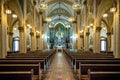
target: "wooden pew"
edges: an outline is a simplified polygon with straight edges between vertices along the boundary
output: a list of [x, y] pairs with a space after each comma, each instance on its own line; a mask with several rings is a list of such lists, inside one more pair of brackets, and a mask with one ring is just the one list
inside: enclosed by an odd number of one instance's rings
[[30, 52], [26, 54], [19, 54], [21, 53], [17, 54], [11, 54], [6, 56], [7, 59], [12, 58], [13, 59], [14, 58], [18, 58], [16, 59], [20, 58], [18, 59], [22, 58], [20, 59], [25, 58], [23, 59], [28, 58], [36, 58], [34, 59], [38, 58], [41, 59], [45, 59], [46, 67], [47, 70], [49, 68], [47, 67], [51, 64], [52, 60], [53, 56], [54, 58], [54, 53], [55, 51], [50, 52], [46, 52], [36, 51], [32, 51], [34, 52]]
[[91, 71], [89, 68], [88, 73], [88, 80], [120, 80], [120, 70], [119, 72], [117, 71]]
[[96, 58], [98, 59], [94, 58], [90, 58], [88, 59], [75, 59], [75, 62], [73, 63], [74, 67], [74, 70], [79, 69], [79, 63], [84, 64], [120, 64], [120, 59], [113, 58], [109, 59], [111, 58]]
[[40, 71], [40, 63], [38, 64], [0, 64], [0, 72], [9, 71], [28, 71], [33, 70], [33, 72], [34, 78], [39, 79], [41, 79], [41, 75], [42, 75]]
[[77, 77], [82, 78], [80, 77], [86, 78], [88, 73], [88, 69], [92, 70], [93, 71], [116, 71], [120, 72], [120, 64], [83, 64], [79, 63], [79, 68], [80, 66], [79, 71], [79, 76]]
[[4, 72], [0, 72], [0, 80], [34, 80], [33, 77], [33, 71], [2, 71]]
[[[114, 56], [110, 56], [106, 54], [98, 53], [92, 53], [83, 51], [77, 52], [71, 52], [67, 50], [64, 50], [65, 54], [67, 55], [70, 60], [68, 61], [70, 61], [73, 68], [74, 68], [75, 62], [77, 60], [81, 60], [85, 59], [83, 60], [94, 59], [92, 60], [101, 59], [106, 59], [106, 58], [111, 60], [112, 59], [116, 59], [112, 57]], [[120, 59], [119, 58], [119, 60], [120, 60]]]
[[0, 59], [0, 64], [33, 64], [40, 63], [41, 64], [40, 69], [41, 67], [41, 70], [45, 71], [46, 69], [46, 63], [45, 59], [33, 58], [12, 58], [8, 59], [4, 58], [6, 59]]

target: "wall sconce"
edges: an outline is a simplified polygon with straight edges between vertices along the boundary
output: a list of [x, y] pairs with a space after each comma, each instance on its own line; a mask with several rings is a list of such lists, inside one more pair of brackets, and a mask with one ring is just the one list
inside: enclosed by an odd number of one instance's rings
[[80, 33], [83, 33], [83, 30], [81, 30]]
[[17, 15], [16, 14], [12, 14], [13, 19], [14, 18], [17, 18]]
[[67, 30], [69, 27], [70, 29], [70, 25], [66, 25]]
[[11, 14], [13, 12], [9, 9], [8, 8], [5, 12], [7, 13], [5, 14]]
[[106, 13], [104, 14], [103, 15], [104, 18], [108, 17], [108, 14]]
[[32, 28], [30, 24], [27, 24], [27, 27], [31, 29]]
[[47, 23], [48, 22], [51, 22], [53, 20], [50, 18], [46, 18]]
[[113, 6], [111, 9], [110, 7], [110, 12], [115, 12], [116, 10], [115, 6], [114, 8]]
[[68, 21], [73, 22], [74, 20], [73, 16], [72, 18], [71, 16], [69, 19], [68, 17]]
[[37, 31], [35, 32], [39, 34], [41, 32]]
[[93, 26], [92, 22], [90, 25], [91, 26]]
[[16, 26], [14, 29], [13, 27], [13, 30], [17, 30]]
[[90, 28], [89, 24], [87, 27]]

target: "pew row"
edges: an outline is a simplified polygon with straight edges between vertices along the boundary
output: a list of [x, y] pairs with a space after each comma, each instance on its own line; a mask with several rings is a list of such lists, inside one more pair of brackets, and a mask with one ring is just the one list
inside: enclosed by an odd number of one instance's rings
[[0, 79], [3, 80], [34, 80], [33, 75], [33, 71], [32, 70], [30, 71], [3, 71], [1, 72], [0, 70]]
[[92, 71], [111, 71], [120, 72], [120, 64], [83, 64], [79, 63], [79, 76], [78, 76], [80, 80], [84, 78], [88, 78], [88, 70], [90, 69]]
[[91, 71], [89, 68], [88, 73], [88, 80], [120, 80], [120, 70], [119, 72], [117, 71]]
[[38, 64], [0, 64], [0, 72], [2, 72], [7, 71], [5, 72], [10, 71], [28, 71], [33, 70], [33, 75], [34, 79], [41, 79], [42, 74], [41, 73], [40, 67], [40, 63]]

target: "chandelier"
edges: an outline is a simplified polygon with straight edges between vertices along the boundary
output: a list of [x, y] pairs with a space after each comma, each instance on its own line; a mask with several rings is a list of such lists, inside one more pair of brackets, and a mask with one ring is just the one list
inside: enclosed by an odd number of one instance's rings
[[76, 1], [78, 2], [74, 2], [72, 6], [73, 9], [76, 10], [80, 10], [81, 8], [80, 1]]
[[36, 0], [36, 9], [39, 11], [43, 11], [47, 9], [48, 7], [48, 3], [47, 5], [46, 0]]

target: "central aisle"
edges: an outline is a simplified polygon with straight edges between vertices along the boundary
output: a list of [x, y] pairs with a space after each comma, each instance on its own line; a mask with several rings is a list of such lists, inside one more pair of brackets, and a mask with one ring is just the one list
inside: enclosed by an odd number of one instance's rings
[[45, 80], [75, 80], [73, 76], [73, 74], [69, 65], [63, 53], [56, 53], [55, 57], [54, 58], [50, 68], [48, 72]]

